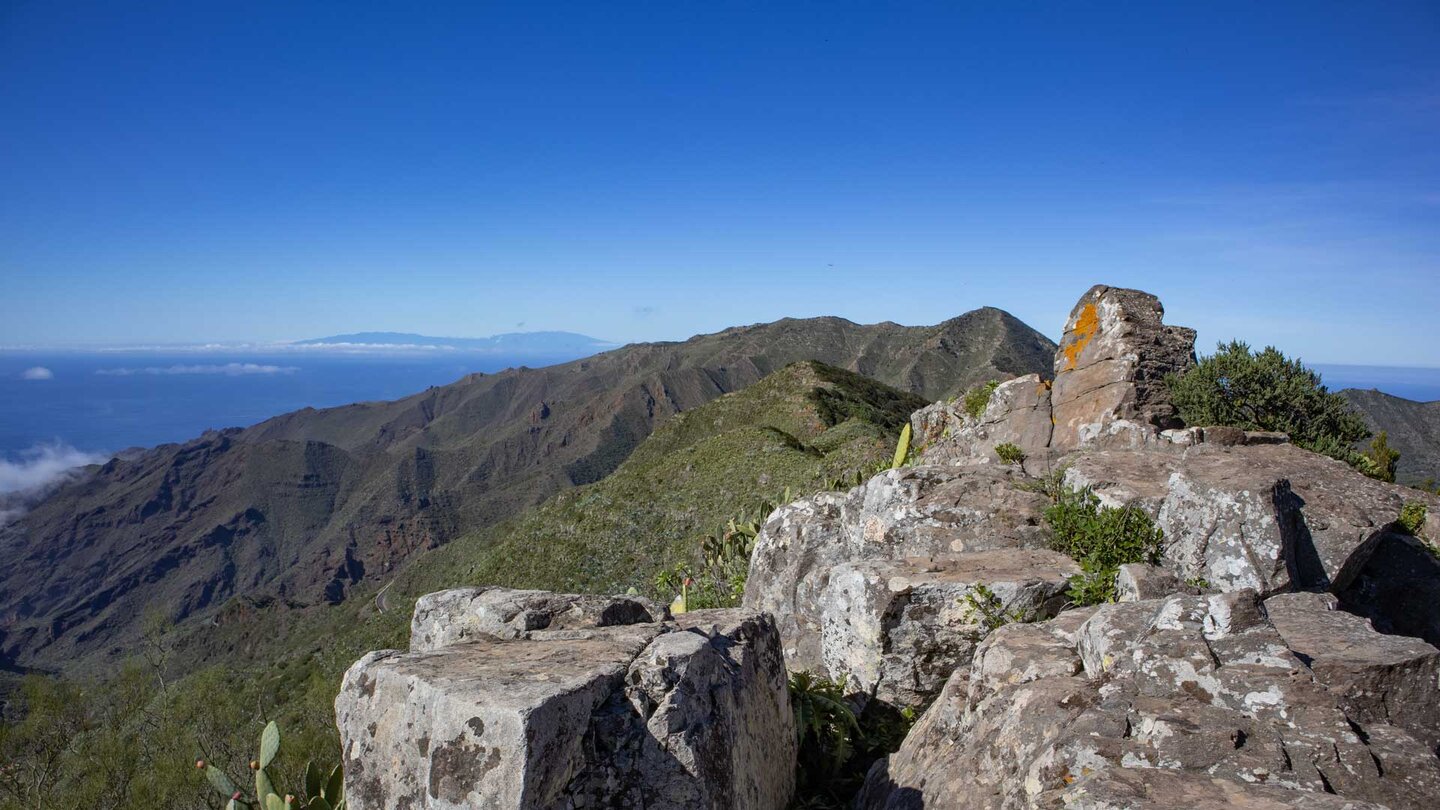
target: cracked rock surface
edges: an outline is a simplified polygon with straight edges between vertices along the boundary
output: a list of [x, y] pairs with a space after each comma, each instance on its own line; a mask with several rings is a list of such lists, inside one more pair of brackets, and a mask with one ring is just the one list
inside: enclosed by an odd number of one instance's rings
[[[1440, 761], [1422, 736], [1348, 702], [1354, 694], [1371, 701], [1404, 696], [1435, 678], [1432, 670], [1359, 684], [1325, 674], [1328, 665], [1316, 657], [1309, 665], [1290, 648], [1253, 590], [1108, 605], [1044, 623], [1005, 626], [983, 640], [971, 666], [953, 675], [935, 705], [923, 716], [898, 753], [872, 771], [858, 805], [863, 808], [1160, 807], [1426, 807], [1440, 792]], [[1297, 601], [1286, 604], [1284, 625], [1294, 627], [1332, 615], [1327, 605]], [[1368, 630], [1370, 644], [1388, 644]]]
[[778, 635], [769, 616], [741, 610], [694, 611], [670, 621], [641, 600], [624, 597], [584, 597], [490, 588], [433, 593], [417, 606], [411, 652], [383, 651], [369, 654], [348, 670], [335, 705], [343, 746], [348, 806], [357, 810], [495, 808], [783, 808], [793, 791], [795, 738]]

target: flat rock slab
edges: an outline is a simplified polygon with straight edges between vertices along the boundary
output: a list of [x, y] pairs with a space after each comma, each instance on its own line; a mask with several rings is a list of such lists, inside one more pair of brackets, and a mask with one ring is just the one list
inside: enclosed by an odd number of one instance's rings
[[1335, 609], [1335, 599], [1326, 595], [1304, 593], [1279, 595], [1266, 601], [1267, 614], [1284, 641], [1309, 667], [1318, 681], [1335, 694], [1350, 717], [1364, 723], [1385, 722], [1404, 728], [1435, 749], [1440, 751], [1440, 649], [1420, 639], [1377, 633], [1366, 619]]
[[[469, 633], [464, 640], [407, 653], [384, 651], [367, 655], [348, 670], [335, 705], [343, 746], [348, 804], [353, 810], [499, 808], [625, 807], [768, 808], [785, 806], [793, 789], [794, 733], [778, 636], [768, 616], [738, 611], [697, 611], [674, 621], [527, 630], [518, 638]], [[474, 593], [433, 598], [424, 610], [431, 619], [443, 605], [472, 607]], [[561, 605], [556, 615], [573, 615], [563, 599], [537, 599], [526, 591], [521, 603]]]
[[643, 597], [626, 596], [560, 594], [535, 590], [521, 590], [492, 586], [453, 589], [424, 595], [417, 601], [411, 624], [411, 651], [431, 650], [477, 638], [521, 639], [536, 631], [556, 631], [652, 623], [668, 618], [667, 609]]

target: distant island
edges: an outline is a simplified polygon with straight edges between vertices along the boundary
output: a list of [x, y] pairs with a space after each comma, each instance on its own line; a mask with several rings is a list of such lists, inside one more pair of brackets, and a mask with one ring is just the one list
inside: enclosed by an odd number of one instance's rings
[[567, 354], [583, 355], [617, 347], [619, 344], [576, 333], [560, 331], [536, 331], [507, 333], [478, 338], [440, 337], [398, 332], [365, 332], [346, 334], [296, 341], [289, 345], [325, 347], [396, 347], [449, 349], [475, 352], [502, 352], [508, 354]]

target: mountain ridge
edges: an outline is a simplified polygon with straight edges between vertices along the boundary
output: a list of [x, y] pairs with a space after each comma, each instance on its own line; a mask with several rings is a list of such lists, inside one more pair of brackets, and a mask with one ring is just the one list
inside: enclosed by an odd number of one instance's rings
[[1401, 453], [1397, 471], [1397, 480], [1403, 483], [1416, 484], [1429, 480], [1440, 480], [1440, 400], [1421, 402], [1385, 393], [1376, 389], [1359, 389], [1349, 388], [1338, 392], [1359, 412], [1373, 432], [1385, 431], [1390, 445]]
[[740, 327], [675, 343], [635, 344], [563, 364], [474, 375], [397, 400], [291, 412], [243, 429], [228, 429], [107, 463], [83, 480], [61, 488], [0, 532], [0, 550], [11, 563], [0, 580], [0, 658], [25, 665], [64, 668], [80, 656], [120, 654], [137, 633], [141, 614], [157, 608], [177, 623], [209, 615], [237, 594], [264, 593], [300, 603], [342, 600], [359, 582], [394, 571], [410, 556], [512, 515], [562, 489], [599, 480], [617, 467], [640, 441], [674, 415], [746, 386], [797, 360], [817, 360], [932, 399], [953, 395], [982, 380], [1049, 370], [1054, 343], [1012, 316], [994, 309], [968, 313], [935, 326], [856, 325], [837, 319], [798, 319]]

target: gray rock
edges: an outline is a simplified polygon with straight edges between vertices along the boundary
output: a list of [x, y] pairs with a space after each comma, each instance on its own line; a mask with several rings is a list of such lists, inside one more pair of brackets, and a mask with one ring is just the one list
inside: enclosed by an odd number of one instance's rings
[[[533, 592], [466, 589], [429, 599], [415, 624], [431, 634], [410, 653], [387, 651], [367, 655], [348, 670], [335, 705], [343, 748], [348, 805], [356, 810], [404, 807], [433, 809], [615, 807], [782, 808], [793, 790], [795, 739], [778, 636], [768, 616], [745, 611], [697, 611], [668, 622], [615, 623], [599, 617], [615, 615], [597, 601]], [[472, 628], [463, 636], [446, 634], [440, 617], [447, 611]], [[526, 610], [545, 612], [553, 607], [548, 628], [527, 628]], [[477, 630], [499, 615], [494, 634]], [[521, 605], [515, 613], [497, 605]]]
[[1159, 566], [1142, 563], [1133, 563], [1120, 566], [1116, 579], [1117, 602], [1132, 602], [1160, 598], [1186, 590], [1186, 586], [1171, 572]]
[[1264, 602], [1269, 618], [1289, 648], [1307, 664], [1317, 680], [1334, 694], [1349, 718], [1368, 724], [1382, 721], [1405, 729], [1435, 750], [1440, 750], [1440, 650], [1420, 639], [1377, 633], [1366, 619], [1335, 609], [1336, 600], [1315, 593], [1280, 594]]
[[1424, 540], [1394, 532], [1385, 532], [1378, 540], [1365, 563], [1348, 587], [1337, 592], [1346, 609], [1369, 618], [1380, 632], [1417, 637], [1440, 647], [1440, 558]]
[[1063, 451], [1084, 445], [1134, 447], [1156, 440], [1160, 430], [1182, 427], [1163, 381], [1166, 374], [1182, 371], [1194, 362], [1194, 330], [1163, 325], [1163, 308], [1156, 297], [1140, 291], [1096, 285], [1081, 298], [1068, 318], [1056, 358], [1051, 399], [1055, 424], [1050, 445]]
[[1049, 499], [1019, 486], [1025, 479], [1021, 471], [997, 465], [975, 466], [919, 466], [887, 471], [843, 495], [826, 493], [788, 505], [773, 512], [757, 538], [751, 561], [743, 602], [746, 608], [773, 613], [781, 634], [787, 662], [791, 670], [825, 671], [820, 648], [822, 617], [826, 607], [821, 603], [834, 569], [840, 564], [867, 561], [903, 561], [909, 558], [942, 559], [969, 552], [1044, 547], [1041, 517]]
[[923, 459], [926, 464], [977, 463], [999, 463], [994, 449], [1000, 444], [1014, 444], [1028, 456], [1043, 454], [1049, 446], [1052, 427], [1050, 400], [1050, 384], [1036, 373], [1004, 381], [992, 393], [985, 409], [977, 420], [963, 413], [956, 402], [935, 403], [915, 413], [911, 419], [912, 428], [924, 447]]
[[411, 627], [411, 652], [432, 650], [478, 637], [505, 639], [524, 638], [534, 631], [558, 631], [656, 622], [668, 618], [667, 610], [650, 600], [636, 596], [610, 596], [559, 594], [541, 591], [482, 586], [448, 590], [426, 595], [417, 600]]
[[1107, 605], [1084, 615], [1078, 627], [1064, 614], [1052, 622], [1004, 627], [983, 640], [968, 671], [957, 671], [896, 754], [870, 772], [858, 808], [1181, 807], [1427, 807], [1440, 788], [1440, 762], [1422, 740], [1383, 719], [1357, 720], [1348, 716], [1335, 693], [1317, 681], [1272, 626], [1253, 591]]
[[1256, 589], [1267, 595], [1297, 588], [1326, 589], [1338, 593], [1349, 588], [1383, 537], [1392, 530], [1406, 500], [1440, 504], [1440, 498], [1365, 477], [1344, 464], [1284, 442], [1226, 446], [1206, 442], [1192, 447], [1154, 447], [1128, 451], [1083, 449], [1066, 457], [1066, 482], [1071, 485], [1092, 487], [1105, 505], [1133, 504], [1149, 511], [1165, 534], [1166, 565], [1183, 580], [1202, 579], [1219, 590]]
[[1045, 619], [1055, 615], [1065, 604], [1069, 577], [1079, 573], [1079, 567], [1065, 555], [1043, 550], [1007, 549], [967, 553], [935, 560], [867, 561], [840, 564], [832, 569], [820, 605], [822, 672], [856, 690], [897, 706], [918, 708], [930, 702], [957, 667], [968, 665], [978, 643], [991, 629], [986, 616], [965, 598], [977, 586], [986, 586], [998, 604], [994, 621]]

